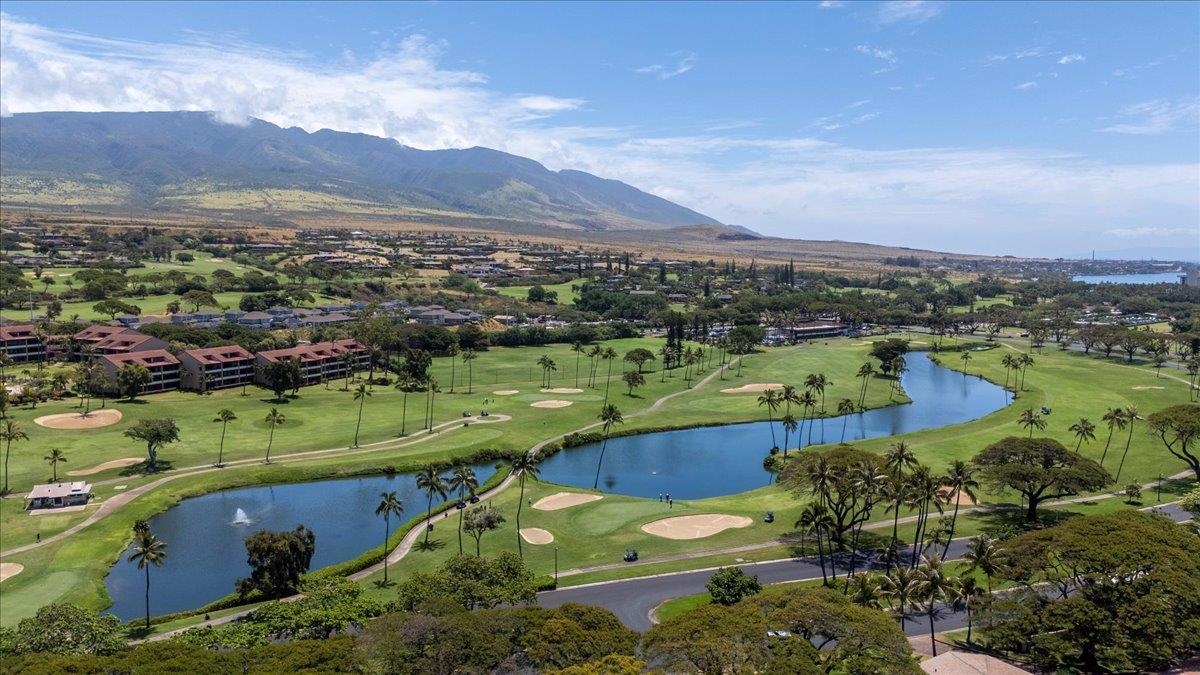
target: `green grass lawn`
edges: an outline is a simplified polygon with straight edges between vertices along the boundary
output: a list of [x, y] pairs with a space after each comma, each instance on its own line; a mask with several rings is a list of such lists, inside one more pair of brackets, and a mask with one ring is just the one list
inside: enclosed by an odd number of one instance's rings
[[[579, 292], [572, 290], [572, 286], [578, 287], [584, 283], [586, 279], [579, 279], [568, 282], [542, 286], [548, 291], [553, 291], [557, 293], [557, 299], [560, 304], [571, 303], [579, 297]], [[500, 295], [525, 300], [532, 285], [526, 286], [500, 286], [494, 287]]]

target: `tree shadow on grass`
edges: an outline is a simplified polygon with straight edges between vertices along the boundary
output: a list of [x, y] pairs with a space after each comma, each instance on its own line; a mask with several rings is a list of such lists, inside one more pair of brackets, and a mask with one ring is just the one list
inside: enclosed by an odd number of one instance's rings
[[125, 468], [120, 471], [118, 475], [125, 477], [129, 477], [141, 475], [147, 475], [161, 473], [169, 471], [173, 469], [173, 462], [169, 460], [159, 459], [154, 469], [150, 469], [147, 461], [143, 461]]
[[432, 539], [428, 541], [422, 539], [414, 545], [414, 549], [422, 551], [433, 551], [445, 548], [446, 542], [439, 539]]
[[131, 640], [136, 640], [145, 638], [152, 634], [153, 628], [148, 629], [142, 624], [131, 626], [129, 626], [126, 631], [127, 638]]
[[378, 589], [382, 589], [395, 587], [398, 583], [393, 579], [389, 579], [386, 583], [381, 579], [373, 581], [373, 585]]
[[1078, 512], [1061, 509], [1039, 509], [1037, 517], [1034, 521], [1025, 520], [1024, 509], [1014, 508], [990, 512], [978, 515], [978, 520], [982, 523], [980, 531], [994, 538], [1006, 538], [1026, 532], [1052, 527], [1073, 518], [1084, 515]]

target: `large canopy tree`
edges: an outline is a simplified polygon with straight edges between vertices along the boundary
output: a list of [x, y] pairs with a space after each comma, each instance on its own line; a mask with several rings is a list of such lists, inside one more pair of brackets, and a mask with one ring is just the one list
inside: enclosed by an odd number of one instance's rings
[[1077, 495], [1082, 492], [1102, 489], [1113, 482], [1112, 476], [1096, 462], [1071, 451], [1054, 439], [1007, 437], [988, 446], [972, 459], [984, 481], [998, 490], [1011, 489], [1020, 493], [1026, 499], [1026, 520], [1036, 520], [1038, 505], [1047, 500]]
[[1193, 444], [1200, 440], [1200, 404], [1182, 404], [1169, 407], [1151, 414], [1147, 418], [1147, 425], [1150, 432], [1161, 440], [1171, 454], [1187, 463], [1196, 475], [1197, 480], [1200, 480], [1200, 455], [1193, 449]]

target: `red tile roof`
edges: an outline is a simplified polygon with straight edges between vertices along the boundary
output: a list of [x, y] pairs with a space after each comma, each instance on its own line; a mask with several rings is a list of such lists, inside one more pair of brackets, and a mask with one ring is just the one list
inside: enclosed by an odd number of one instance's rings
[[257, 354], [268, 361], [274, 362], [282, 359], [295, 358], [303, 362], [307, 362], [340, 356], [343, 352], [362, 352], [366, 348], [354, 340], [341, 340], [334, 342], [325, 342], [306, 345], [301, 345], [292, 348], [262, 351]]
[[140, 364], [149, 368], [168, 366], [178, 366], [179, 362], [175, 357], [165, 350], [149, 350], [124, 354], [106, 354], [99, 357], [112, 364], [117, 368], [130, 364]]
[[220, 364], [253, 359], [253, 355], [241, 346], [237, 345], [224, 346], [186, 350], [186, 354], [193, 358], [201, 364], [210, 365]]
[[20, 339], [28, 339], [37, 337], [35, 326], [31, 324], [23, 324], [21, 325], [0, 325], [0, 340], [4, 341]]

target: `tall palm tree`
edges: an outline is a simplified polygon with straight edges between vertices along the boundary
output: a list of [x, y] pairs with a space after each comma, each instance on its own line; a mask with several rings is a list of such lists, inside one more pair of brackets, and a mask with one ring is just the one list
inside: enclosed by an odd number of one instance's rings
[[1031, 355], [1026, 353], [1022, 353], [1017, 358], [1017, 363], [1020, 369], [1020, 390], [1024, 391], [1025, 378], [1028, 367], [1034, 365], [1035, 361]]
[[219, 467], [223, 467], [223, 447], [228, 423], [237, 419], [236, 414], [231, 410], [226, 408], [219, 411], [216, 418], [212, 421], [222, 423], [222, 431], [220, 436], [218, 461], [215, 466]]
[[773, 413], [779, 409], [781, 401], [778, 393], [773, 389], [769, 389], [758, 397], [758, 404], [761, 408], [764, 404], [767, 408], [770, 431], [771, 431], [773, 447], [778, 447], [774, 430], [773, 421]]
[[949, 498], [954, 500], [954, 507], [948, 536], [941, 555], [943, 560], [948, 553], [948, 549], [956, 528], [957, 517], [959, 510], [959, 494], [965, 494], [974, 501], [976, 497], [975, 491], [980, 488], [980, 484], [974, 477], [974, 468], [968, 463], [962, 460], [954, 460], [943, 480], [943, 484], [949, 491]]
[[473, 393], [473, 362], [477, 357], [476, 350], [468, 348], [462, 352], [461, 359], [467, 367], [468, 373], [468, 394]]
[[380, 501], [375, 510], [375, 515], [383, 516], [385, 523], [385, 536], [383, 542], [383, 568], [384, 572], [383, 583], [386, 584], [388, 579], [388, 557], [389, 553], [387, 546], [390, 534], [390, 518], [393, 514], [399, 518], [403, 512], [403, 503], [398, 497], [396, 491], [389, 491], [380, 493]]
[[905, 441], [897, 441], [888, 447], [884, 454], [884, 465], [893, 478], [891, 485], [891, 508], [894, 512], [894, 520], [891, 541], [891, 547], [895, 546], [898, 539], [898, 520], [901, 507], [906, 501], [906, 484], [904, 474], [905, 468], [915, 468], [918, 464], [917, 458]]
[[1004, 354], [1001, 359], [1001, 364], [1005, 369], [1006, 377], [1004, 387], [1007, 391], [1009, 383], [1009, 380], [1012, 373], [1018, 366], [1016, 366], [1017, 358], [1011, 354]]
[[781, 425], [784, 431], [784, 437], [783, 454], [785, 458], [788, 456], [789, 441], [791, 434], [796, 432], [799, 427], [798, 423], [794, 417], [790, 414], [785, 414], [781, 419]]
[[429, 534], [432, 528], [432, 503], [434, 496], [445, 498], [448, 493], [448, 487], [445, 481], [434, 465], [430, 464], [424, 467], [417, 473], [416, 480], [417, 487], [425, 492], [427, 496], [427, 513], [425, 539], [425, 544], [428, 544]]
[[1130, 447], [1134, 425], [1137, 420], [1141, 419], [1137, 406], [1127, 406], [1125, 410], [1125, 416], [1128, 426], [1128, 434], [1126, 444], [1119, 463], [1118, 469], [1114, 477], [1114, 481], [1119, 481], [1123, 466]]
[[968, 365], [972, 357], [971, 351], [962, 351], [960, 358], [963, 363], [963, 374], [965, 379], [968, 374]]
[[571, 346], [571, 351], [575, 353], [576, 362], [575, 375], [575, 388], [579, 388], [579, 380], [580, 358], [585, 349], [584, 344], [576, 339]]
[[543, 372], [542, 375], [541, 387], [545, 388], [549, 386], [550, 378], [550, 372], [556, 370], [556, 364], [549, 356], [544, 354], [537, 361], [537, 365], [540, 366]]
[[854, 401], [848, 398], [844, 398], [839, 401], [837, 408], [837, 414], [843, 417], [843, 427], [840, 442], [844, 444], [847, 425], [849, 416], [855, 412], [855, 405]]
[[798, 391], [794, 385], [784, 385], [779, 393], [780, 402], [785, 405], [785, 414], [790, 415], [792, 404], [800, 405], [800, 403]]
[[923, 557], [922, 563], [917, 569], [917, 595], [924, 601], [929, 623], [931, 646], [933, 655], [937, 656], [937, 649], [934, 628], [934, 613], [939, 602], [951, 600], [953, 596], [953, 582], [940, 558], [936, 555], [928, 557]]
[[823, 536], [830, 528], [832, 524], [832, 519], [823, 504], [809, 502], [801, 512], [795, 526], [806, 535], [811, 534], [816, 538], [823, 581], [823, 584], [828, 584], [825, 561], [825, 550], [823, 546]]
[[927, 466], [918, 466], [909, 477], [908, 492], [909, 505], [917, 509], [917, 525], [914, 537], [912, 556], [910, 566], [916, 566], [918, 556], [924, 549], [923, 541], [927, 530], [928, 520], [932, 509], [936, 508], [939, 513], [943, 513], [941, 482]]
[[[599, 345], [594, 345], [586, 354], [589, 359], [589, 379], [588, 388], [594, 388], [595, 384], [595, 379], [599, 365], [597, 360], [604, 353], [604, 349]], [[666, 358], [664, 358], [664, 367], [667, 362]]]
[[405, 373], [400, 375], [394, 388], [402, 392], [402, 426], [400, 436], [406, 436], [406, 424], [407, 400], [409, 393], [416, 388], [416, 381], [409, 375]]
[[28, 440], [29, 437], [14, 420], [9, 419], [4, 421], [3, 426], [0, 426], [0, 440], [5, 441], [4, 472], [3, 488], [0, 490], [0, 494], [7, 494], [9, 491], [9, 471], [8, 467], [11, 450], [11, 446], [14, 441]]
[[827, 387], [832, 386], [833, 383], [824, 373], [808, 374], [805, 380], [805, 385], [806, 389], [816, 392], [820, 396], [821, 412], [823, 415], [826, 409], [825, 402], [825, 395]]
[[623, 418], [621, 413], [615, 405], [611, 404], [605, 404], [598, 418], [603, 424], [602, 426], [604, 434], [602, 442], [602, 449], [599, 457], [593, 489], [598, 489], [598, 483], [602, 464], [607, 444], [611, 430], [614, 425], [623, 423]]
[[511, 471], [518, 479], [520, 491], [516, 519], [516, 525], [519, 556], [523, 558], [523, 546], [520, 534], [520, 516], [525, 501], [524, 494], [526, 478], [537, 478], [540, 471], [539, 465], [541, 460], [539, 456], [533, 453], [521, 453], [510, 460]]
[[150, 629], [150, 577], [149, 572], [150, 566], [161, 567], [165, 562], [167, 556], [166, 551], [166, 545], [147, 529], [137, 530], [135, 544], [128, 558], [129, 562], [136, 562], [138, 569], [145, 569], [145, 629]]
[[436, 378], [431, 376], [427, 378], [426, 386], [427, 398], [427, 420], [426, 425], [430, 434], [434, 433], [434, 406], [436, 395], [440, 390], [438, 382]]
[[798, 397], [802, 408], [801, 431], [801, 436], [803, 436], [803, 426], [807, 420], [808, 426], [807, 442], [801, 441], [807, 445], [811, 445], [812, 439], [812, 422], [815, 415], [815, 409], [818, 401], [811, 391], [806, 391]]
[[1126, 426], [1127, 422], [1125, 415], [1125, 410], [1119, 407], [1114, 407], [1107, 410], [1101, 419], [1108, 426], [1108, 435], [1105, 447], [1100, 461], [1102, 467], [1115, 429], [1124, 430]]
[[988, 594], [992, 592], [992, 577], [1002, 572], [1002, 562], [1003, 550], [997, 546], [996, 541], [986, 534], [981, 534], [969, 539], [963, 559], [967, 564], [967, 570], [972, 572], [979, 571], [984, 573], [987, 581]]
[[902, 566], [897, 566], [881, 579], [881, 594], [893, 609], [899, 612], [902, 631], [906, 633], [906, 610], [915, 605], [919, 594], [919, 579], [915, 570]]
[[858, 406], [861, 410], [865, 403], [865, 398], [870, 380], [876, 371], [872, 363], [868, 361], [859, 367], [855, 377], [862, 378]]
[[605, 393], [603, 405], [607, 405], [609, 393], [609, 389], [611, 382], [611, 372], [613, 361], [617, 360], [618, 354], [612, 347], [605, 347], [600, 357], [608, 362], [608, 367], [607, 371]]
[[[458, 492], [459, 501], [464, 503], [467, 492], [473, 495], [478, 487], [478, 481], [475, 473], [472, 468], [464, 464], [458, 464], [454, 468], [448, 482], [450, 489]], [[461, 533], [462, 535], [462, 518], [466, 508], [459, 508], [458, 541], [461, 555], [463, 551]]]
[[1033, 431], [1036, 429], [1040, 431], [1046, 429], [1046, 423], [1040, 414], [1036, 413], [1031, 407], [1021, 412], [1017, 421], [1018, 425], [1029, 431], [1029, 438], [1032, 438]]
[[273, 438], [276, 427], [283, 425], [286, 420], [283, 414], [273, 407], [264, 419], [269, 428], [269, 441], [266, 452], [265, 463], [270, 464], [270, 454], [273, 443]]
[[62, 451], [56, 447], [51, 449], [47, 455], [43, 458], [52, 466], [52, 482], [57, 483], [57, 465], [60, 463], [66, 463], [66, 457]]
[[1090, 443], [1096, 439], [1095, 432], [1095, 426], [1089, 419], [1081, 417], [1078, 421], [1070, 426], [1069, 429], [1077, 439], [1076, 453], [1079, 451], [1082, 442], [1086, 441]]
[[863, 572], [852, 575], [849, 579], [849, 596], [853, 602], [861, 606], [878, 610], [882, 594], [881, 581], [878, 575], [870, 572]]
[[354, 400], [358, 401], [359, 403], [356, 425], [354, 439], [352, 447], [359, 448], [359, 434], [363, 410], [366, 399], [372, 396], [366, 384], [360, 383], [354, 393]]
[[984, 589], [980, 587], [975, 576], [963, 575], [956, 579], [951, 589], [951, 603], [956, 610], [960, 608], [964, 609], [967, 616], [968, 632], [966, 637], [967, 643], [971, 644], [973, 621], [973, 612], [975, 607], [985, 596]]
[[455, 368], [456, 358], [460, 352], [460, 350], [457, 343], [451, 343], [447, 348], [447, 352], [451, 366], [450, 385], [449, 393], [453, 393], [455, 385]]

